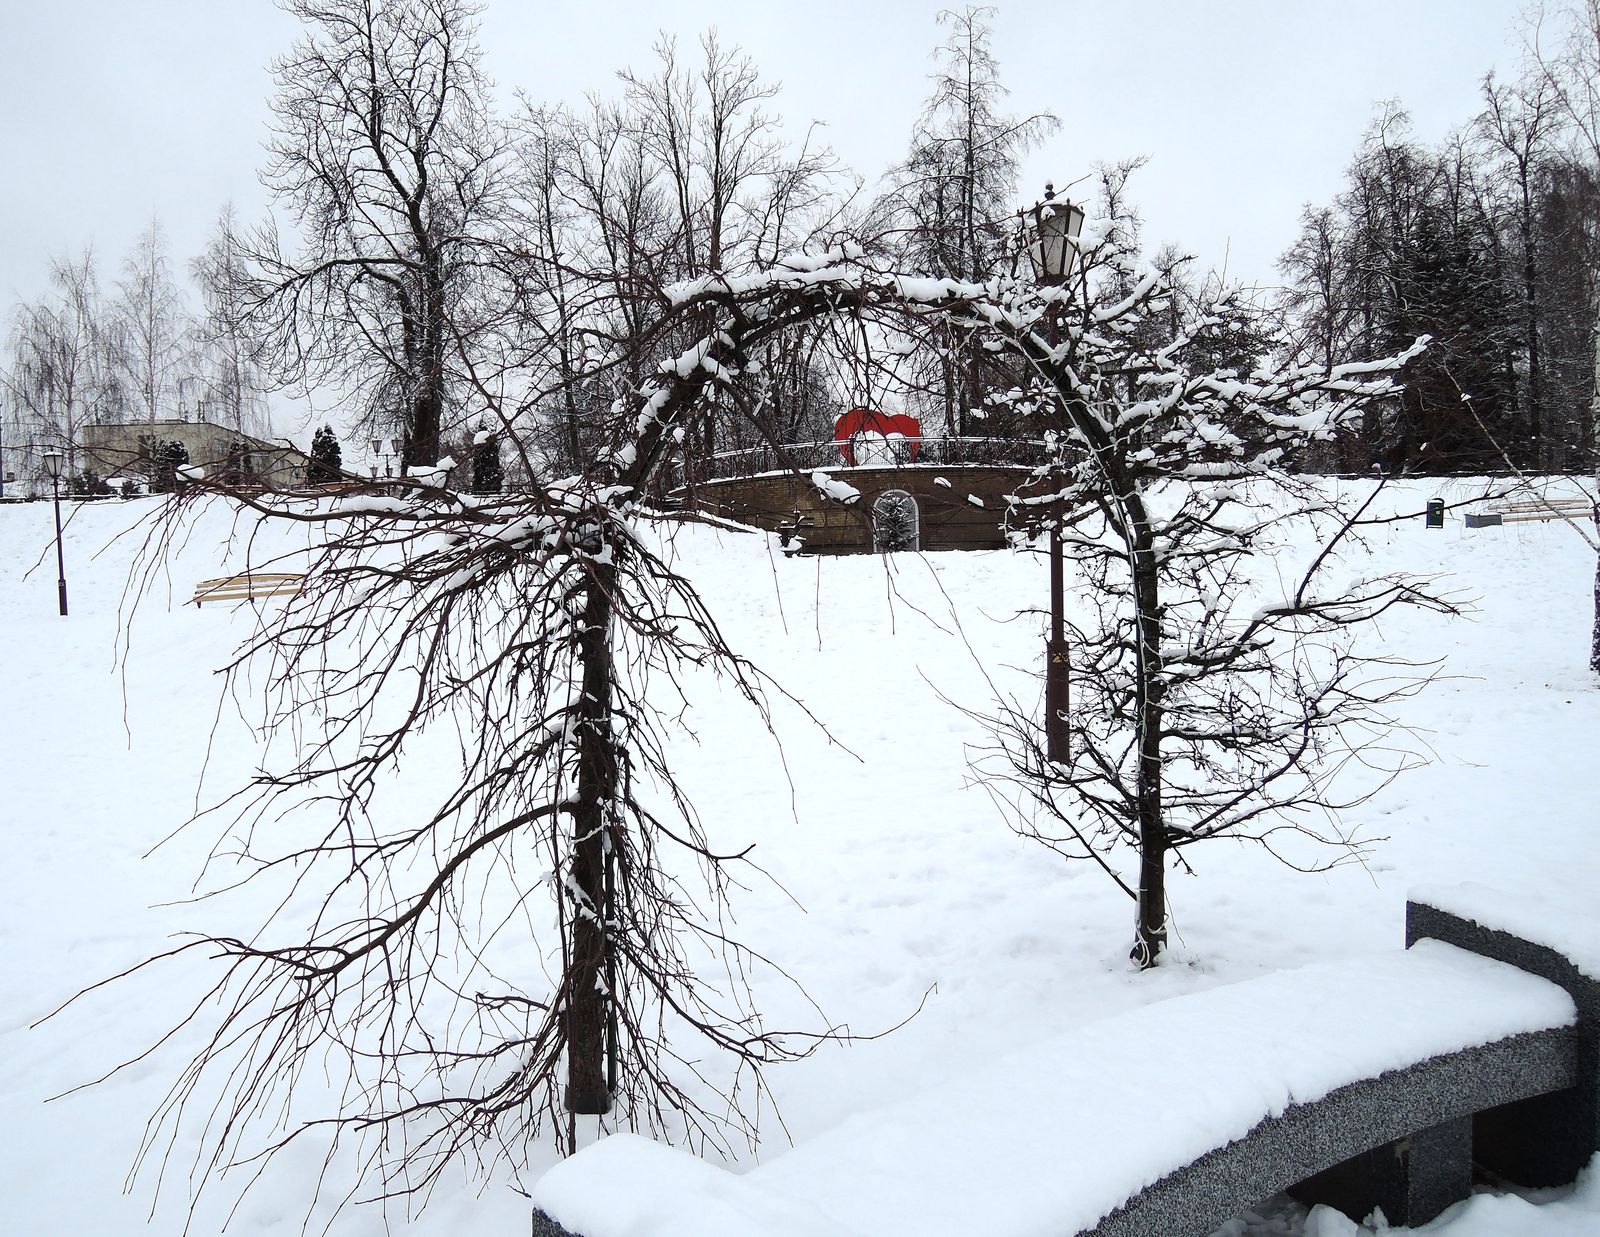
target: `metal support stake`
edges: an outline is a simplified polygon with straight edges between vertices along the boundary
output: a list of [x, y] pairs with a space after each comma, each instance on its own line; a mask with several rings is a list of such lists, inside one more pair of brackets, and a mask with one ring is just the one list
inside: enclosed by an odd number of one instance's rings
[[1060, 527], [1058, 522], [1050, 529], [1050, 547], [1051, 626], [1047, 644], [1047, 659], [1045, 701], [1046, 711], [1046, 756], [1052, 762], [1065, 762], [1069, 757], [1069, 673], [1068, 650], [1064, 634], [1063, 555]]

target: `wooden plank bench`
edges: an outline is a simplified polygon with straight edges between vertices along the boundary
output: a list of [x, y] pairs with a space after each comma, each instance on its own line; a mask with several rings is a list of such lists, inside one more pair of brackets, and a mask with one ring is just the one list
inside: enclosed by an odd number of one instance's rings
[[1481, 512], [1468, 512], [1463, 519], [1467, 528], [1474, 528], [1497, 526], [1509, 523], [1560, 520], [1589, 520], [1594, 518], [1595, 508], [1594, 502], [1581, 496], [1543, 500], [1523, 500], [1499, 503]]
[[1058, 1234], [1085, 1237], [1200, 1237], [1282, 1189], [1361, 1218], [1380, 1205], [1391, 1223], [1416, 1226], [1469, 1194], [1473, 1159], [1530, 1185], [1570, 1179], [1596, 1150], [1596, 1029], [1600, 1019], [1600, 983], [1555, 950], [1428, 905], [1411, 904], [1405, 952], [1283, 972], [1150, 1005], [1078, 1028], [845, 1123], [738, 1177], [635, 1135], [608, 1137], [554, 1168], [532, 1190], [536, 1237], [696, 1237], [709, 1231], [752, 1237], [846, 1237]]
[[304, 573], [270, 572], [246, 572], [238, 575], [201, 581], [196, 587], [192, 601], [198, 608], [208, 601], [242, 602], [274, 597], [294, 596], [300, 592], [304, 578]]

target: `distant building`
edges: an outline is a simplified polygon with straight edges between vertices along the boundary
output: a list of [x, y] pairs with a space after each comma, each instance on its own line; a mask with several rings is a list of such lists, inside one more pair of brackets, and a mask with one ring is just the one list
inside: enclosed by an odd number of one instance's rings
[[204, 467], [207, 476], [282, 488], [305, 484], [310, 458], [287, 442], [273, 443], [200, 420], [165, 420], [86, 425], [81, 436], [81, 465], [107, 479], [127, 477], [149, 478], [157, 474], [159, 454], [168, 443], [179, 442], [184, 446], [190, 464]]

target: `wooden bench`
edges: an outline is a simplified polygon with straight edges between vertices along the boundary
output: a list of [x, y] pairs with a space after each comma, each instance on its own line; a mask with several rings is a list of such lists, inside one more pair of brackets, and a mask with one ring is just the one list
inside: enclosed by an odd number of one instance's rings
[[1463, 519], [1467, 528], [1499, 526], [1507, 523], [1577, 519], [1588, 520], [1594, 518], [1595, 508], [1594, 502], [1581, 496], [1543, 500], [1523, 500], [1499, 503], [1481, 512], [1468, 512]]
[[1269, 975], [1154, 1004], [1065, 1032], [875, 1111], [865, 1112], [738, 1177], [633, 1135], [607, 1137], [551, 1170], [532, 1190], [536, 1237], [693, 1237], [706, 1215], [740, 1217], [747, 1237], [872, 1237], [885, 1232], [1006, 1235], [1049, 1231], [1084, 1237], [1200, 1237], [1281, 1190], [1360, 1218], [1381, 1206], [1390, 1223], [1417, 1226], [1470, 1193], [1474, 1160], [1522, 1185], [1569, 1181], [1595, 1151], [1600, 983], [1558, 951], [1428, 904], [1408, 904], [1407, 951]]
[[269, 572], [249, 572], [238, 575], [201, 581], [197, 586], [192, 601], [198, 608], [208, 601], [243, 602], [266, 598], [294, 596], [300, 592], [304, 577], [303, 573]]

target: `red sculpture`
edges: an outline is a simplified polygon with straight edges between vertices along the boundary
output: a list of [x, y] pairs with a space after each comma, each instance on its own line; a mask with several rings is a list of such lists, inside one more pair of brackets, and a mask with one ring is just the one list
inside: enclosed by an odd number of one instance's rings
[[919, 453], [921, 444], [920, 423], [916, 418], [901, 414], [889, 414], [874, 410], [857, 408], [846, 412], [836, 420], [833, 438], [846, 465], [856, 466], [858, 462], [856, 449], [868, 437], [879, 439], [886, 445], [892, 436], [900, 436], [908, 446], [908, 454], [903, 462], [913, 462]]

